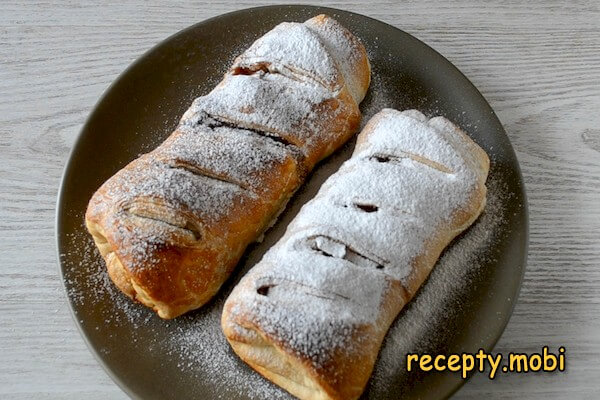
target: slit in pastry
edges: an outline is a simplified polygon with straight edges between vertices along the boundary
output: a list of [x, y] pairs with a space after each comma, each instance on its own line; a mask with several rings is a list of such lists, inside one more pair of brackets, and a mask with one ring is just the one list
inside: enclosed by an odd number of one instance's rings
[[175, 168], [182, 169], [193, 174], [205, 177], [219, 181], [228, 184], [234, 185], [244, 190], [249, 191], [250, 189], [244, 183], [236, 181], [229, 177], [226, 177], [221, 174], [217, 174], [205, 168], [200, 167], [187, 163], [183, 162], [179, 160], [175, 160], [168, 165], [169, 168]]
[[423, 157], [419, 155], [407, 152], [401, 152], [401, 155], [391, 155], [387, 154], [377, 153], [368, 157], [371, 160], [381, 163], [399, 163], [403, 159], [407, 158], [412, 160], [418, 163], [447, 174], [452, 174], [455, 172], [448, 167], [444, 165], [427, 158]]
[[327, 83], [315, 76], [305, 71], [285, 65], [280, 62], [273, 62], [260, 61], [237, 66], [231, 71], [232, 75], [248, 75], [261, 74], [261, 76], [268, 74], [278, 74], [288, 79], [299, 82], [311, 81], [327, 89], [331, 89], [327, 84]]
[[286, 147], [290, 147], [296, 152], [300, 151], [300, 146], [296, 143], [290, 141], [283, 137], [271, 132], [268, 132], [253, 128], [239, 125], [222, 117], [212, 115], [204, 111], [199, 113], [197, 118], [194, 123], [197, 125], [203, 125], [211, 129], [223, 127], [233, 129], [240, 129], [248, 131], [275, 142]]
[[327, 300], [334, 301], [341, 299], [352, 301], [349, 297], [332, 291], [325, 292], [313, 286], [301, 282], [279, 277], [277, 278], [268, 278], [258, 282], [256, 290], [257, 294], [265, 297], [274, 296], [278, 297], [278, 294], [282, 294], [285, 296], [291, 292], [301, 293], [305, 295], [319, 298]]
[[379, 208], [378, 206], [372, 204], [368, 204], [356, 203], [355, 201], [354, 206], [357, 208], [367, 213], [377, 212]]
[[157, 205], [153, 203], [139, 202], [130, 205], [124, 209], [125, 212], [132, 217], [149, 220], [161, 224], [166, 225], [172, 229], [182, 231], [192, 236], [196, 242], [201, 240], [203, 236], [201, 227], [194, 222], [182, 216], [178, 215], [167, 207], [161, 205]]
[[269, 70], [270, 63], [264, 62], [260, 63], [256, 63], [251, 65], [238, 66], [232, 69], [232, 75], [252, 75], [256, 73], [269, 73], [273, 72]]
[[354, 209], [361, 212], [368, 213], [375, 213], [380, 211], [384, 211], [388, 214], [396, 216], [401, 216], [405, 218], [410, 217], [414, 218], [414, 213], [408, 210], [388, 205], [381, 207], [368, 200], [355, 200], [350, 202], [346, 202], [338, 201], [334, 200], [334, 204], [340, 207]]
[[232, 75], [258, 75], [260, 78], [268, 74], [278, 74], [283, 76], [293, 81], [302, 82], [302, 80], [297, 76], [299, 75], [304, 76], [301, 74], [296, 74], [292, 69], [290, 74], [286, 73], [280, 69], [275, 67], [272, 63], [264, 61], [262, 62], [258, 62], [241, 66], [237, 66], [232, 69], [231, 72]]
[[261, 285], [261, 286], [257, 288], [257, 293], [262, 296], [268, 296], [269, 290], [276, 285], [272, 284], [264, 284], [266, 285]]
[[336, 204], [338, 205], [345, 208], [351, 207], [359, 210], [366, 213], [371, 213], [376, 212], [380, 209], [379, 208], [378, 206], [367, 202], [363, 202], [355, 201], [349, 204], [344, 203], [340, 203]]
[[364, 255], [342, 242], [323, 235], [319, 235], [308, 238], [307, 243], [310, 249], [327, 257], [332, 257], [346, 260], [358, 266], [367, 268], [384, 269], [386, 263], [375, 260], [375, 257], [371, 257]]

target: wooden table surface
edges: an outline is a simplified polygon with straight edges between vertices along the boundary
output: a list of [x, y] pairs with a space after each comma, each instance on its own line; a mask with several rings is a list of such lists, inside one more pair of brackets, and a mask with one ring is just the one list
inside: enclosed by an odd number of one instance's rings
[[[519, 300], [509, 324], [495, 351], [536, 352], [544, 345], [567, 348], [567, 373], [502, 374], [492, 382], [483, 374], [478, 374], [457, 393], [456, 398], [597, 398], [600, 387], [600, 101], [600, 3], [594, 0], [555, 2], [510, 1], [482, 4], [456, 0], [447, 2], [331, 1], [327, 5], [369, 15], [411, 33], [443, 54], [471, 79], [497, 112], [515, 148], [525, 178], [530, 210], [530, 256]], [[78, 1], [3, 1], [0, 7], [0, 399], [109, 399], [126, 397], [90, 355], [71, 318], [59, 274], [55, 252], [54, 212], [60, 176], [69, 151], [85, 119], [104, 90], [133, 61], [157, 42], [196, 22], [231, 10], [260, 5], [246, 0], [217, 4], [203, 1], [175, 4], [165, 1], [104, 1], [81, 5]]]

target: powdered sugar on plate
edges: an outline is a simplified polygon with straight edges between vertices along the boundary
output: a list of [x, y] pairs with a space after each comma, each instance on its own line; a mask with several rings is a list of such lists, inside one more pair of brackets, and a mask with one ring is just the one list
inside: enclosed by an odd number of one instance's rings
[[503, 239], [501, 235], [507, 222], [505, 205], [511, 194], [496, 168], [487, 179], [488, 190], [486, 207], [477, 221], [445, 249], [429, 277], [415, 297], [402, 311], [390, 328], [384, 342], [369, 385], [368, 398], [388, 398], [392, 392], [397, 398], [412, 386], [414, 375], [406, 370], [406, 353], [445, 353], [443, 341], [450, 335], [465, 303], [464, 298], [485, 268], [493, 268], [496, 260], [491, 252], [495, 242]]

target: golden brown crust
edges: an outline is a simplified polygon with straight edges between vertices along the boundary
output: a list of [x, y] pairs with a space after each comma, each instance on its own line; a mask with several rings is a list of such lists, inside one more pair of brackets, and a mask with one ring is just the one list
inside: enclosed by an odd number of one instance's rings
[[309, 19], [305, 23], [308, 27], [318, 35], [321, 40], [330, 51], [337, 54], [336, 59], [340, 60], [340, 68], [344, 71], [345, 83], [351, 95], [358, 105], [363, 99], [371, 82], [371, 69], [368, 57], [365, 48], [358, 38], [334, 19], [324, 14], [322, 14]]
[[[86, 217], [86, 224], [107, 263], [109, 273], [114, 282], [124, 293], [157, 311], [162, 318], [172, 318], [184, 312], [203, 304], [213, 296], [236, 264], [246, 245], [257, 237], [300, 182], [301, 174], [297, 161], [290, 155], [281, 161], [265, 164], [271, 173], [261, 172], [255, 177], [261, 195], [239, 190], [229, 202], [223, 201], [222, 213], [218, 216], [204, 215], [202, 207], [194, 210], [153, 195], [169, 189], [169, 181], [156, 183], [163, 186], [135, 196], [128, 196], [132, 188], [164, 173], [169, 164], [151, 165], [157, 159], [150, 154], [131, 163], [100, 188], [91, 200]], [[168, 220], [169, 211], [184, 219], [180, 229], [173, 220], [169, 224], [156, 219]], [[185, 228], [187, 222], [197, 226], [197, 233], [190, 233], [190, 229]], [[154, 207], [146, 207], [143, 214], [138, 209], [140, 204], [149, 203]], [[198, 190], [204, 189], [198, 184]]]
[[[173, 318], [206, 303], [217, 291], [234, 268], [247, 245], [258, 238], [286, 203], [314, 165], [348, 140], [360, 125], [360, 114], [355, 96], [363, 97], [369, 84], [364, 71], [369, 68], [364, 47], [352, 37], [353, 66], [341, 68], [331, 44], [321, 46], [321, 53], [304, 54], [301, 49], [287, 60], [277, 60], [280, 70], [263, 70], [262, 65], [275, 57], [268, 40], [281, 40], [271, 34], [271, 39], [259, 39], [256, 46], [264, 50], [242, 66], [234, 66], [212, 93], [197, 99], [183, 117], [177, 130], [157, 149], [133, 161], [102, 185], [89, 202], [85, 220], [87, 227], [106, 262], [109, 275], [117, 287], [127, 295], [153, 309], [163, 318]], [[298, 31], [296, 40], [320, 42], [323, 38], [300, 24], [289, 24], [288, 29]], [[319, 70], [305, 60], [317, 59], [328, 58], [333, 69]], [[353, 70], [360, 71], [361, 77], [345, 76]], [[323, 86], [323, 79], [329, 79], [332, 87]], [[346, 80], [355, 82], [351, 92]]]
[[234, 351], [255, 370], [301, 399], [356, 399], [361, 395], [370, 376], [387, 330], [405, 304], [414, 296], [429, 274], [443, 250], [455, 237], [473, 223], [485, 206], [486, 190], [485, 183], [489, 167], [489, 158], [466, 134], [444, 118], [428, 119], [417, 111], [384, 110], [372, 118], [359, 136], [353, 157], [325, 182], [316, 197], [307, 204], [290, 224], [285, 235], [239, 283], [226, 301], [222, 317], [222, 329]]
[[[290, 343], [265, 332], [264, 328], [254, 320], [252, 310], [232, 310], [236, 307], [241, 307], [240, 303], [228, 300], [224, 308], [222, 319], [222, 330], [235, 353], [259, 373], [300, 399], [346, 400], [359, 398], [369, 378], [378, 355], [379, 347], [377, 339], [384, 336], [387, 330], [386, 325], [396, 317], [398, 311], [407, 302], [405, 289], [397, 282], [391, 282], [385, 297], [382, 301], [379, 319], [376, 324], [356, 326], [351, 336], [347, 338], [349, 342], [360, 343], [360, 348], [337, 348], [329, 354], [326, 363], [315, 365], [313, 359], [290, 348]], [[253, 290], [249, 286], [245, 290]], [[241, 287], [235, 291], [245, 289]], [[242, 281], [241, 285], [248, 284]]]

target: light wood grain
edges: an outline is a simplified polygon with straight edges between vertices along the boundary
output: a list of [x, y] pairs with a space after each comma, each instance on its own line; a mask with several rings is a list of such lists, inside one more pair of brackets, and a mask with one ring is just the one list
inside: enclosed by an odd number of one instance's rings
[[[500, 375], [493, 383], [480, 373], [459, 391], [455, 398], [595, 398], [600, 390], [600, 152], [600, 4], [594, 0], [559, 2], [502, 1], [494, 4], [455, 0], [441, 3], [377, 1], [325, 2], [330, 6], [365, 14], [399, 27], [434, 47], [466, 74], [490, 102], [504, 124], [520, 160], [528, 191], [531, 221], [529, 262], [521, 294], [511, 321], [495, 350], [533, 352], [545, 345], [567, 347], [568, 373], [559, 374]], [[164, 38], [196, 22], [231, 10], [259, 5], [249, 0], [216, 4], [203, 1], [172, 4], [168, 2], [120, 1], [81, 5], [77, 2], [27, 2], [8, 0], [0, 8], [0, 398], [71, 399], [126, 398], [119, 388], [108, 378], [86, 348], [70, 316], [58, 273], [53, 230], [56, 194], [63, 165], [82, 123], [103, 91], [137, 57]]]

